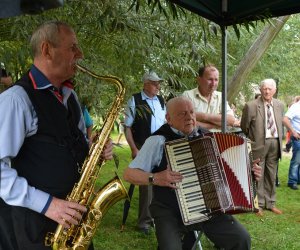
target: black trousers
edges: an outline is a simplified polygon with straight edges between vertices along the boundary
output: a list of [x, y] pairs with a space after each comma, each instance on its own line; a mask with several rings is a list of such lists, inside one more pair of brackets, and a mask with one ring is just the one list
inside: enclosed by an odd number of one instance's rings
[[176, 213], [169, 207], [157, 202], [153, 201], [150, 207], [150, 210], [155, 222], [156, 234], [157, 239], [160, 250], [183, 250], [182, 240], [185, 235], [192, 231], [201, 231], [217, 246], [229, 250], [250, 250], [251, 246], [251, 239], [249, 234], [245, 228], [231, 215], [221, 214], [207, 221], [189, 226], [185, 226], [182, 222], [181, 214]]
[[[55, 232], [57, 225], [57, 223], [48, 218], [44, 215], [33, 211], [26, 208], [11, 206], [6, 205], [3, 201], [0, 207], [0, 250], [51, 250], [52, 248], [48, 246], [45, 246], [45, 237], [48, 232]], [[92, 243], [88, 250], [94, 250]]]
[[16, 243], [16, 242], [11, 215], [11, 207], [9, 206], [0, 198], [0, 250], [13, 250], [18, 249]]

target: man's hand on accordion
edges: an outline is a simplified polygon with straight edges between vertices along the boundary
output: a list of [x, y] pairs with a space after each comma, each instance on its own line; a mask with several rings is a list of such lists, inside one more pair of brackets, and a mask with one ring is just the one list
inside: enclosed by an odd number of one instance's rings
[[169, 187], [175, 189], [177, 188], [176, 183], [177, 183], [181, 182], [183, 178], [181, 174], [178, 172], [172, 171], [168, 165], [166, 170], [156, 173], [155, 174], [155, 180], [154, 185], [163, 186]]
[[252, 170], [254, 174], [256, 181], [260, 181], [258, 180], [262, 177], [261, 176], [262, 169], [258, 164], [260, 160], [259, 158], [253, 161], [253, 163]]

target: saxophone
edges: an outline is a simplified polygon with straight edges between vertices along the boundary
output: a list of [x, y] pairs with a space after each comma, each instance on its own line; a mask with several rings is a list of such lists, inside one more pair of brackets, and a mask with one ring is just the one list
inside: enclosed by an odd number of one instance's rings
[[55, 233], [50, 232], [46, 234], [45, 243], [46, 246], [50, 246], [55, 250], [84, 250], [88, 248], [99, 224], [108, 209], [121, 199], [128, 198], [128, 195], [126, 189], [117, 175], [100, 189], [98, 193], [95, 192], [95, 183], [100, 171], [101, 167], [104, 163], [104, 160], [101, 156], [121, 106], [125, 93], [125, 89], [123, 84], [118, 78], [111, 76], [99, 76], [79, 65], [76, 67], [81, 71], [100, 80], [106, 80], [115, 84], [118, 90], [117, 96], [112, 105], [104, 122], [104, 124], [100, 133], [97, 137], [94, 144], [90, 147], [89, 155], [84, 162], [82, 168], [81, 176], [78, 183], [75, 184], [71, 193], [67, 196], [66, 200], [76, 202], [86, 206], [87, 211], [78, 225], [72, 225], [69, 229], [65, 229], [63, 226], [59, 225], [56, 229]]

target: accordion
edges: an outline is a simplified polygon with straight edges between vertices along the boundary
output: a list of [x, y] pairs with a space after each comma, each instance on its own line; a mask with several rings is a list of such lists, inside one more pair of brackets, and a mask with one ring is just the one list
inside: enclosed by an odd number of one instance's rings
[[216, 213], [220, 212], [233, 214], [253, 211], [258, 211], [258, 202], [256, 194], [256, 183], [251, 169], [252, 165], [251, 145], [247, 138], [235, 134], [234, 133], [208, 133], [203, 136], [190, 139], [182, 139], [171, 141], [165, 143], [165, 148], [167, 159], [171, 169], [181, 173], [183, 177], [183, 181], [177, 184], [176, 194], [184, 225], [193, 224], [207, 220]]

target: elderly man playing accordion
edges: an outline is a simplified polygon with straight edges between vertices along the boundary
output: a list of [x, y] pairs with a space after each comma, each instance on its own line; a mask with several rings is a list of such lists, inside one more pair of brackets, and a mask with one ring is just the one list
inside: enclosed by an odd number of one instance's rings
[[[200, 135], [207, 131], [196, 127], [195, 111], [192, 102], [186, 97], [176, 97], [168, 101], [166, 118], [168, 123], [163, 125], [154, 135], [147, 139], [136, 158], [130, 163], [124, 174], [125, 180], [136, 185], [153, 185], [154, 196], [150, 206], [150, 210], [155, 222], [158, 245], [160, 250], [182, 250], [182, 238], [190, 231], [202, 231], [216, 246], [227, 249], [238, 249], [243, 250], [250, 249], [251, 245], [251, 239], [249, 234], [245, 228], [232, 216], [221, 212], [211, 216], [208, 220], [198, 223], [186, 226], [183, 222], [175, 192], [178, 183], [182, 182], [183, 178], [182, 174], [171, 170], [168, 164], [164, 148], [165, 142], [170, 141], [188, 136], [192, 137]], [[252, 169], [256, 178], [260, 178], [260, 169], [255, 160]]]

